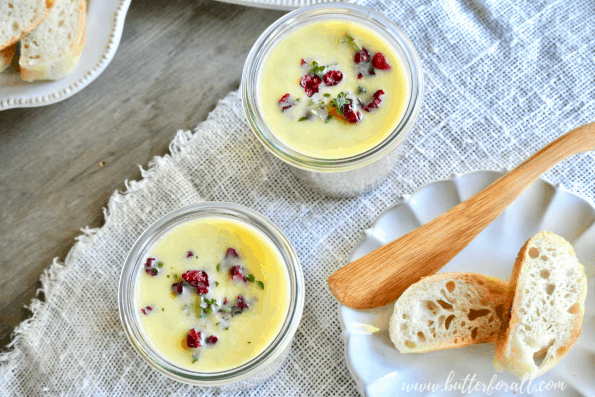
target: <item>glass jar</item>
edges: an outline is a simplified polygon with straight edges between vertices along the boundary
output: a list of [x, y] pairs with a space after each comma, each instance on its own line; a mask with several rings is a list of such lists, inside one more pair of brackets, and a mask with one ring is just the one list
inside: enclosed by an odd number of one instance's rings
[[[269, 27], [260, 37], [251, 49], [244, 67], [240, 89], [245, 113], [252, 129], [263, 145], [277, 157], [289, 164], [292, 171], [304, 185], [326, 195], [340, 197], [350, 197], [373, 189], [385, 180], [400, 158], [398, 148], [413, 126], [417, 118], [422, 104], [423, 94], [423, 72], [420, 58], [411, 42], [399, 27], [383, 15], [368, 8], [356, 5], [340, 3], [323, 3], [302, 8], [285, 15]], [[354, 21], [375, 32], [385, 39], [395, 50], [401, 60], [410, 89], [404, 114], [397, 126], [383, 141], [368, 151], [349, 157], [334, 159], [328, 159], [309, 156], [292, 149], [275, 136], [264, 119], [258, 96], [258, 75], [270, 51], [291, 32], [305, 24], [330, 18]]]
[[[288, 356], [292, 341], [302, 316], [305, 289], [303, 273], [299, 259], [289, 240], [277, 226], [267, 219], [248, 208], [235, 204], [215, 202], [208, 202], [190, 206], [171, 212], [150, 226], [138, 239], [132, 248], [126, 260], [120, 277], [118, 293], [119, 315], [127, 337], [134, 348], [147, 363], [155, 369], [173, 379], [186, 383], [203, 386], [215, 386], [227, 391], [242, 390], [259, 385], [276, 373]], [[164, 358], [148, 341], [135, 314], [135, 291], [138, 273], [143, 271], [143, 260], [157, 241], [167, 233], [183, 223], [197, 219], [202, 217], [212, 217], [225, 218], [251, 226], [264, 234], [280, 252], [289, 276], [290, 298], [288, 312], [280, 331], [265, 349], [254, 359], [238, 367], [225, 371], [204, 373], [192, 371], [182, 368]]]

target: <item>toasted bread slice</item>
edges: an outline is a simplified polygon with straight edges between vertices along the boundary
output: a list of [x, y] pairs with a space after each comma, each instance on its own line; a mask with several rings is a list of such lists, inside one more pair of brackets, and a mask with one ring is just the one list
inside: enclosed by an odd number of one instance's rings
[[552, 233], [542, 231], [527, 241], [518, 254], [510, 280], [510, 291], [506, 306], [505, 316], [496, 346], [495, 367], [499, 370], [505, 369], [522, 379], [525, 375], [537, 377], [542, 375], [554, 366], [569, 350], [580, 335], [587, 289], [587, 282], [584, 268], [579, 262], [572, 247], [565, 239]]
[[0, 72], [4, 71], [10, 64], [14, 55], [14, 53], [16, 45], [12, 45], [12, 46], [6, 48], [2, 50], [0, 50]]
[[21, 55], [19, 63], [21, 76], [25, 81], [46, 80], [55, 80], [63, 78], [76, 67], [84, 46], [86, 29], [86, 0], [54, 0], [54, 4], [49, 14], [39, 27], [24, 37], [21, 42]]
[[52, 0], [0, 0], [0, 51], [12, 46], [41, 23], [48, 14], [52, 4]]
[[390, 338], [398, 350], [403, 353], [427, 352], [440, 349], [456, 348], [474, 344], [495, 341], [501, 325], [501, 319], [507, 297], [507, 283], [499, 279], [473, 273], [441, 273], [422, 279], [408, 288], [397, 301], [389, 325]]

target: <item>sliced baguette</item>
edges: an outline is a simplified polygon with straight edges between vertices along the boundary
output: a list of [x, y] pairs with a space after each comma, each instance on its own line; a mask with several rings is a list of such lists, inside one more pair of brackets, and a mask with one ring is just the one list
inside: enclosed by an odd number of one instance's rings
[[19, 63], [21, 76], [25, 81], [48, 80], [55, 80], [63, 78], [76, 67], [84, 46], [86, 29], [86, 0], [54, 0], [54, 4], [49, 14], [39, 27], [23, 38], [21, 44], [21, 55]]
[[501, 319], [507, 297], [507, 283], [502, 280], [473, 273], [442, 273], [422, 279], [408, 288], [397, 301], [389, 325], [390, 339], [401, 353], [427, 352], [440, 349], [456, 348], [473, 344], [494, 341], [501, 326]]
[[507, 370], [522, 379], [525, 375], [537, 377], [542, 375], [554, 366], [569, 350], [580, 335], [587, 289], [587, 282], [584, 268], [579, 262], [572, 247], [565, 239], [552, 233], [542, 231], [527, 241], [518, 254], [511, 277], [509, 294], [502, 326], [496, 346], [496, 352], [494, 364], [497, 370]]
[[14, 55], [15, 48], [16, 44], [6, 48], [2, 50], [0, 50], [0, 72], [4, 71], [10, 64]]
[[12, 46], [41, 23], [48, 14], [52, 4], [52, 0], [0, 0], [0, 51]]

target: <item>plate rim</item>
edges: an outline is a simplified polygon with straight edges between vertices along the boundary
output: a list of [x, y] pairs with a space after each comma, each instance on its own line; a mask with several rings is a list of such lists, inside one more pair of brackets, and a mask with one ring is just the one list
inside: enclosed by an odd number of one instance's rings
[[[438, 179], [419, 186], [410, 193], [400, 195], [395, 203], [386, 208], [372, 220], [370, 226], [361, 232], [361, 236], [357, 243], [353, 248], [347, 258], [349, 264], [355, 252], [362, 244], [368, 238], [368, 234], [373, 230], [378, 222], [383, 216], [394, 208], [407, 203], [421, 190], [436, 184], [448, 181], [454, 182], [456, 178], [465, 177], [473, 174], [492, 173], [496, 173], [500, 175], [497, 179], [507, 174], [513, 168], [507, 167], [503, 167], [499, 169], [483, 169], [460, 173], [454, 172], [447, 177], [442, 179]], [[337, 314], [341, 330], [341, 335], [343, 343], [343, 354], [346, 365], [352, 378], [355, 382], [359, 391], [362, 396], [368, 396], [367, 387], [374, 383], [366, 383], [357, 373], [351, 362], [349, 347], [349, 339], [353, 334], [347, 325], [342, 313], [343, 309], [348, 307], [338, 302]], [[542, 176], [534, 182], [540, 181], [557, 191], [561, 191], [582, 200], [589, 205], [595, 213], [595, 202], [591, 199], [569, 190], [565, 188], [562, 182], [553, 183]], [[387, 305], [394, 305], [394, 301]], [[363, 312], [367, 310], [357, 310]]]
[[[109, 7], [113, 9], [112, 25], [108, 35], [109, 39], [107, 44], [97, 63], [89, 65], [77, 73], [76, 80], [69, 83], [60, 85], [50, 90], [39, 93], [29, 94], [3, 95], [0, 86], [0, 111], [15, 108], [38, 107], [45, 106], [59, 102], [72, 96], [82, 90], [97, 78], [107, 67], [115, 55], [120, 43], [126, 16], [131, 2], [131, 0], [111, 0], [111, 2], [103, 3], [104, 6]], [[69, 75], [56, 82], [67, 80]], [[83, 61], [84, 49], [82, 54], [79, 64]], [[26, 83], [27, 85], [36, 84], [36, 82], [31, 83]], [[88, 30], [86, 36], [88, 41], [89, 35]], [[87, 18], [89, 15], [87, 8]]]

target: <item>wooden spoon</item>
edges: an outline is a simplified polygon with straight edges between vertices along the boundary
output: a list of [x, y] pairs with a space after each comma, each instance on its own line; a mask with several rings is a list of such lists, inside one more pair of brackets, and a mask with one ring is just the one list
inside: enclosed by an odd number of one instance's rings
[[334, 296], [344, 305], [357, 309], [368, 309], [382, 306], [394, 301], [412, 284], [424, 277], [436, 273], [463, 249], [537, 179], [546, 171], [556, 164], [570, 156], [582, 152], [595, 150], [595, 123], [591, 123], [579, 127], [558, 138], [482, 191], [426, 224], [382, 247], [350, 263], [337, 271], [328, 278], [329, 287]]

